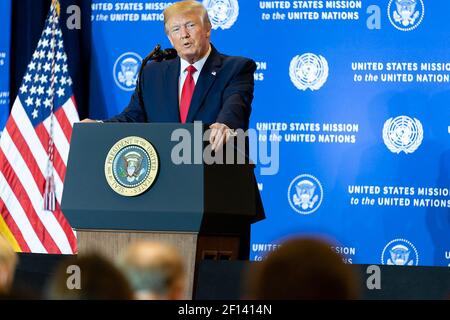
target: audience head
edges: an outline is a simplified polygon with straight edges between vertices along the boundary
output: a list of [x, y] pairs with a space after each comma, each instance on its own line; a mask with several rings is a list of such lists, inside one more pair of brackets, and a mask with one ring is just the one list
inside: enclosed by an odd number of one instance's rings
[[306, 299], [310, 300], [317, 299], [357, 299], [359, 290], [357, 279], [350, 265], [346, 265], [343, 261], [343, 257], [331, 249], [331, 245], [323, 240], [308, 238], [297, 238], [286, 241], [276, 250], [270, 253], [260, 264], [255, 267], [255, 272], [251, 280], [249, 290], [250, 299], [287, 299], [296, 300]]
[[49, 287], [48, 298], [62, 300], [124, 300], [133, 299], [133, 293], [125, 277], [115, 265], [102, 256], [95, 254], [88, 254], [77, 257], [73, 255], [66, 259], [59, 265], [53, 278], [50, 283]]
[[13, 249], [9, 242], [0, 234], [0, 295], [8, 294], [10, 292], [14, 277], [14, 275], [18, 259], [16, 253]]
[[144, 241], [139, 241], [130, 245], [119, 261], [119, 265], [128, 279], [135, 293], [136, 299], [149, 300], [176, 300], [184, 298], [185, 280], [183, 261], [177, 249], [168, 244], [158, 242]]

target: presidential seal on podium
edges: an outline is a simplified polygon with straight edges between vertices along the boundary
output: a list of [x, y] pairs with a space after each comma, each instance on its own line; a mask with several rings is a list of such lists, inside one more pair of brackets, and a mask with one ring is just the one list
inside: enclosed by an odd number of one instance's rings
[[155, 181], [159, 171], [159, 161], [157, 152], [151, 143], [144, 139], [136, 136], [129, 136], [118, 141], [110, 150], [107, 155], [104, 166], [106, 179], [111, 188], [117, 193], [123, 196], [136, 196], [142, 194], [152, 186]]

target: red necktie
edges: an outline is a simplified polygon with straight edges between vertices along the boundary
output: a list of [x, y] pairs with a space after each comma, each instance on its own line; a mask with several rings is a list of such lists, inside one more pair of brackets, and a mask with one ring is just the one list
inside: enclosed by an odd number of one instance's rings
[[193, 65], [189, 65], [186, 69], [188, 73], [184, 83], [181, 95], [180, 106], [180, 118], [182, 123], [185, 123], [188, 113], [191, 101], [195, 86], [195, 83], [193, 77], [193, 73], [197, 71], [195, 67]]

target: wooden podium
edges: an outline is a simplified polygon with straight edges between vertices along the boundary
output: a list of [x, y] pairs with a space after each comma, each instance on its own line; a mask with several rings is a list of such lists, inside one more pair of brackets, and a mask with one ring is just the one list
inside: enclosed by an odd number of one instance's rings
[[[204, 146], [203, 139], [203, 125], [160, 123], [150, 124], [122, 123], [84, 124], [80, 123], [74, 125], [62, 200], [62, 210], [72, 226], [77, 232], [79, 254], [95, 251], [115, 260], [132, 241], [144, 239], [168, 242], [178, 248], [183, 258], [188, 277], [186, 287], [186, 299], [192, 299], [198, 263], [203, 259], [223, 260], [244, 259], [248, 257], [250, 224], [264, 218], [264, 212], [253, 171], [255, 165], [249, 164], [206, 165], [201, 160]], [[108, 152], [119, 140], [131, 136], [141, 137], [153, 145], [159, 157], [159, 173], [151, 188], [139, 196], [125, 197], [115, 192], [106, 181], [104, 165]], [[190, 147], [192, 163], [175, 164], [172, 160], [172, 153], [181, 142], [172, 135], [175, 130], [180, 130], [192, 138]]]

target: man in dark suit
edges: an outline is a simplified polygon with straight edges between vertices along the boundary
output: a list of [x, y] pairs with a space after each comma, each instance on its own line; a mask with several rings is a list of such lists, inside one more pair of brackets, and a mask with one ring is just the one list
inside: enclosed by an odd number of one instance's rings
[[[197, 120], [210, 125], [211, 131], [210, 140], [213, 150], [219, 149], [233, 134], [234, 129], [248, 130], [254, 86], [254, 80], [253, 76], [256, 66], [254, 61], [241, 57], [233, 57], [220, 54], [210, 42], [211, 26], [207, 11], [198, 1], [182, 1], [169, 6], [164, 12], [165, 31], [172, 45], [177, 51], [178, 55], [177, 59], [150, 63], [145, 67], [141, 83], [143, 96], [143, 106], [140, 102], [136, 89], [127, 108], [122, 113], [104, 122], [192, 122]], [[93, 121], [87, 118], [85, 122]]]
[[[251, 106], [253, 98], [255, 62], [247, 58], [226, 56], [218, 52], [210, 42], [211, 26], [207, 11], [201, 3], [189, 0], [177, 2], [164, 10], [164, 21], [165, 31], [172, 45], [179, 56], [175, 59], [149, 63], [144, 69], [140, 84], [142, 95], [140, 100], [137, 87], [129, 104], [121, 113], [103, 122], [177, 122], [186, 123], [200, 121], [211, 126], [210, 141], [213, 150], [218, 151], [224, 143], [237, 134], [234, 129], [248, 130]], [[239, 236], [239, 258], [244, 259], [249, 258], [250, 224], [265, 218], [255, 179], [253, 177], [259, 210], [257, 215], [242, 223], [238, 223], [234, 220], [227, 221], [235, 230], [230, 232]], [[215, 225], [209, 229], [223, 229], [223, 225]], [[95, 122], [95, 120], [86, 119], [82, 122]]]

